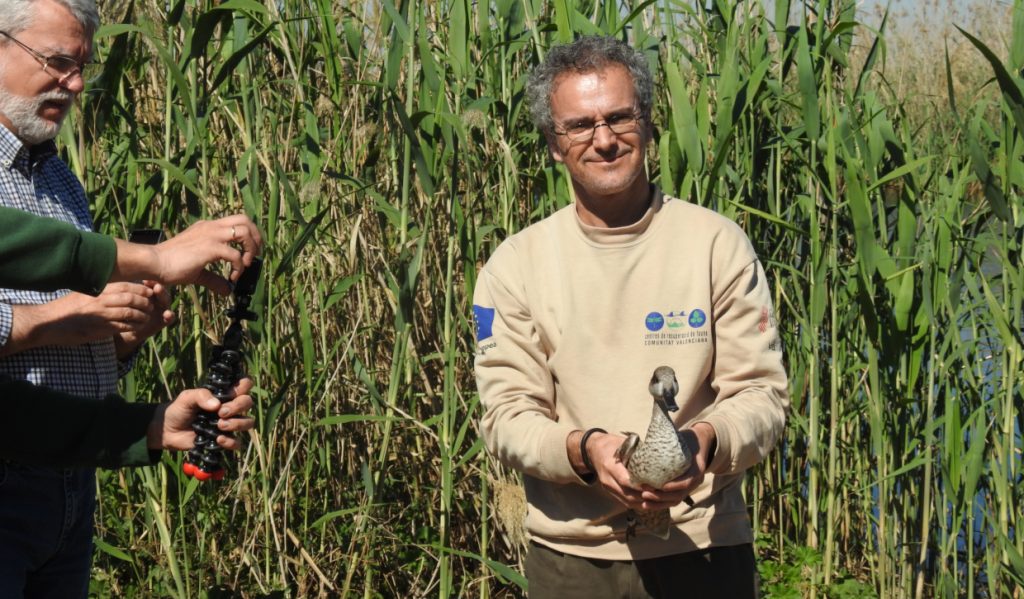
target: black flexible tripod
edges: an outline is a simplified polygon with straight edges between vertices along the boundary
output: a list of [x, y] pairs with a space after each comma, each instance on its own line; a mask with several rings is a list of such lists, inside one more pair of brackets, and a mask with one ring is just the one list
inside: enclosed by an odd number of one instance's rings
[[[222, 344], [213, 348], [205, 383], [201, 386], [208, 390], [222, 403], [232, 399], [232, 389], [244, 375], [244, 355], [241, 350], [244, 337], [243, 320], [255, 321], [259, 316], [248, 309], [260, 277], [262, 260], [255, 257], [250, 266], [244, 270], [233, 290], [235, 305], [224, 313], [232, 320], [223, 336]], [[195, 419], [192, 426], [196, 434], [193, 448], [189, 451], [183, 466], [184, 473], [201, 481], [224, 479], [225, 470], [222, 464], [222, 453], [215, 439], [221, 433], [217, 427], [218, 416], [214, 413], [203, 411]]]

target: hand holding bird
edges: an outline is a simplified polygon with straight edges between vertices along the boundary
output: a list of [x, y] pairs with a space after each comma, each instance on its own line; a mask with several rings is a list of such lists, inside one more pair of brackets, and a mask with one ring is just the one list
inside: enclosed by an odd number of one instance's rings
[[[693, 456], [689, 446], [680, 436], [667, 413], [679, 410], [675, 400], [679, 387], [674, 372], [670, 367], [662, 366], [656, 369], [649, 384], [649, 390], [653, 399], [651, 419], [646, 436], [643, 440], [635, 433], [623, 433], [628, 436], [616, 453], [616, 457], [629, 471], [631, 484], [637, 487], [648, 486], [660, 490], [669, 482], [681, 476], [689, 470], [693, 462]], [[663, 539], [668, 539], [671, 522], [669, 510], [639, 511], [630, 510], [627, 538], [635, 534], [638, 526]]]

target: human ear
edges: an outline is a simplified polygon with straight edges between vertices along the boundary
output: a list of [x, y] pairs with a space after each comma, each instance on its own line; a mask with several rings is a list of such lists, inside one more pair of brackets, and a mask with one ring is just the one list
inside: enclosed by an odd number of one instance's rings
[[550, 133], [546, 133], [545, 136], [549, 150], [553, 159], [559, 163], [564, 163], [564, 156], [562, 151], [559, 146], [558, 141], [559, 141], [558, 137]]

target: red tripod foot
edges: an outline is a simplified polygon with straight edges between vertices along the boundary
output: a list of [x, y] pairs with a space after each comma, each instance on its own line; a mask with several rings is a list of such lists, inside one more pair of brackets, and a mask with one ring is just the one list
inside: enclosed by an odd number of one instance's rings
[[226, 473], [223, 467], [209, 473], [191, 462], [185, 462], [182, 467], [183, 471], [186, 475], [194, 478], [200, 481], [212, 480], [219, 481], [223, 479]]

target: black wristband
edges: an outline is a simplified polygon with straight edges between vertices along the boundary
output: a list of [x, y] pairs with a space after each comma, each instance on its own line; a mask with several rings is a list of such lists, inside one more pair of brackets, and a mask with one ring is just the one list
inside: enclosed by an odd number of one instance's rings
[[[587, 451], [586, 444], [590, 436], [595, 433], [600, 433], [607, 434], [606, 430], [599, 428], [591, 428], [584, 432], [580, 441], [580, 448], [581, 458], [585, 468], [587, 469], [588, 477], [582, 477], [586, 480], [588, 478], [593, 478], [588, 475], [596, 473]], [[590, 479], [588, 482], [592, 482]]]

